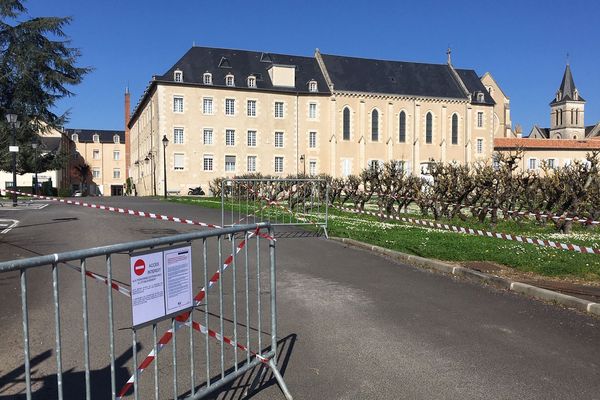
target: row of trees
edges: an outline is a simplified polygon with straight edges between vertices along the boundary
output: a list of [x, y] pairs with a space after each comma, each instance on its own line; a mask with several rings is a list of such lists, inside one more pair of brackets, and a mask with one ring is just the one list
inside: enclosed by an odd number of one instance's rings
[[[576, 161], [569, 165], [553, 169], [543, 164], [540, 171], [519, 171], [518, 166], [523, 154], [496, 154], [493, 163], [481, 163], [468, 166], [451, 163], [431, 162], [428, 176], [423, 177], [412, 175], [403, 170], [398, 162], [387, 162], [380, 166], [363, 170], [358, 176], [349, 176], [345, 178], [335, 178], [325, 175], [318, 176], [330, 185], [329, 200], [331, 204], [348, 205], [363, 210], [367, 204], [376, 204], [380, 212], [389, 215], [399, 215], [415, 204], [423, 215], [430, 215], [437, 220], [444, 218], [476, 218], [481, 222], [488, 222], [494, 227], [500, 218], [518, 220], [531, 217], [519, 212], [531, 211], [536, 214], [547, 214], [556, 218], [533, 216], [540, 223], [552, 223], [558, 231], [567, 233], [571, 231], [574, 222], [563, 217], [575, 217], [596, 220], [600, 218], [600, 175], [599, 171], [600, 153], [589, 153], [585, 162]], [[252, 190], [237, 189], [236, 193], [226, 193], [226, 195], [254, 198], [261, 196], [274, 200], [291, 196], [314, 196], [314, 189], [307, 190], [307, 184], [269, 183], [267, 188], [255, 183]], [[220, 196], [223, 178], [219, 178], [210, 183], [210, 191], [216, 196]], [[254, 179], [276, 178], [254, 174], [240, 177]], [[325, 190], [317, 190], [323, 202]]]

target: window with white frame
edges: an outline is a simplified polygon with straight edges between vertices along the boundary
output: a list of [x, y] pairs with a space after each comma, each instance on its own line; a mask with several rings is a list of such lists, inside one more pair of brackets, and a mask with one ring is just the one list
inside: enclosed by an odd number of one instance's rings
[[530, 158], [529, 161], [529, 170], [537, 170], [537, 159], [535, 158]]
[[315, 160], [310, 160], [309, 163], [309, 173], [311, 176], [315, 176], [317, 173], [317, 161]]
[[78, 134], [73, 134], [72, 133], [71, 138], [72, 141], [77, 143], [79, 141], [79, 137]]
[[114, 151], [113, 152], [113, 160], [118, 161], [120, 160], [120, 151], [116, 150]]
[[177, 82], [183, 82], [183, 72], [180, 70], [175, 70], [174, 75], [174, 81]]
[[477, 154], [482, 154], [483, 152], [483, 139], [481, 138], [477, 138], [476, 143], [476, 150]]
[[283, 164], [284, 158], [282, 157], [275, 157], [274, 164], [274, 169], [275, 173], [282, 173], [283, 171]]
[[309, 91], [312, 92], [317, 92], [318, 89], [317, 82], [313, 80], [312, 79], [309, 83]]
[[225, 102], [225, 115], [234, 115], [235, 113], [235, 99], [226, 99]]
[[317, 117], [317, 103], [309, 103], [309, 119], [316, 119]]
[[211, 155], [204, 155], [203, 158], [203, 170], [206, 171], [213, 171], [213, 156]]
[[212, 115], [213, 113], [213, 99], [211, 98], [203, 98], [203, 114], [206, 115]]
[[251, 117], [255, 117], [256, 115], [256, 100], [247, 100], [247, 116]]
[[235, 172], [236, 161], [236, 157], [234, 156], [225, 156], [225, 171], [228, 172]]
[[182, 128], [174, 128], [174, 144], [183, 144], [184, 142], [184, 129]]
[[113, 179], [120, 179], [121, 176], [120, 169], [116, 168], [114, 169], [113, 170]]
[[113, 141], [115, 144], [119, 144], [120, 142], [120, 136], [116, 134], [113, 137]]
[[247, 146], [250, 147], [256, 147], [257, 143], [257, 132], [254, 130], [248, 130], [247, 133]]
[[204, 73], [203, 76], [203, 83], [207, 85], [212, 85], [212, 74], [210, 73]]
[[479, 111], [481, 112], [477, 112], [477, 127], [479, 128], [483, 127], [483, 112]]
[[368, 164], [369, 169], [376, 170], [377, 170], [382, 163], [382, 161], [374, 159], [369, 161]]
[[283, 118], [284, 116], [284, 103], [282, 102], [275, 102], [274, 114], [275, 118]]
[[99, 136], [98, 134], [94, 134], [92, 138], [94, 143], [99, 143]]
[[309, 148], [316, 148], [317, 138], [317, 132], [309, 132]]
[[185, 156], [183, 153], [174, 153], [173, 156], [173, 162], [174, 170], [184, 170], [184, 166]]
[[94, 149], [93, 152], [93, 159], [100, 159], [100, 151], [96, 149]]
[[203, 132], [203, 144], [206, 145], [212, 145], [213, 143], [213, 130], [211, 129], [204, 129]]
[[100, 169], [96, 168], [95, 167], [92, 171], [92, 174], [93, 178], [99, 178], [100, 176]]
[[175, 96], [173, 99], [173, 111], [178, 113], [182, 113], [184, 110], [184, 101], [183, 97], [179, 96]]
[[257, 157], [255, 156], [247, 156], [247, 172], [256, 172], [256, 163]]
[[547, 160], [547, 164], [548, 168], [552, 169], [556, 168], [556, 160], [552, 158], [548, 159]]
[[225, 79], [226, 85], [227, 86], [234, 86], [234, 76], [232, 74], [228, 74]]
[[226, 130], [225, 138], [226, 146], [235, 146], [235, 130], [229, 129]]
[[342, 162], [342, 176], [346, 177], [350, 175], [351, 175], [351, 160], [349, 159], [343, 159]]
[[253, 76], [249, 76], [247, 80], [247, 86], [250, 88], [256, 88], [256, 78]]
[[282, 148], [284, 145], [284, 133], [282, 132], [275, 132], [274, 142], [274, 146], [277, 148]]

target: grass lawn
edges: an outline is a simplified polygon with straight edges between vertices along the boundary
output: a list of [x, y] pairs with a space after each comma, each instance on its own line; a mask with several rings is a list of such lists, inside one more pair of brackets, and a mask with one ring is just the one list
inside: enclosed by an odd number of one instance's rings
[[[330, 208], [328, 230], [331, 236], [350, 238], [364, 242], [399, 251], [424, 257], [456, 262], [479, 261], [487, 261], [510, 267], [521, 272], [544, 276], [600, 283], [600, 255], [584, 254], [493, 238], [482, 237], [417, 226], [361, 214], [345, 212]], [[574, 233], [567, 235], [555, 233], [551, 224], [544, 226], [538, 224], [533, 221], [520, 223], [512, 221], [499, 221], [495, 231], [516, 234], [568, 243], [586, 245], [600, 248], [600, 234], [574, 224]], [[168, 199], [171, 201], [197, 205], [210, 208], [221, 208], [221, 199], [181, 197]], [[458, 219], [451, 221], [443, 221], [455, 225], [490, 230], [489, 225], [471, 219], [464, 221]], [[410, 216], [421, 219], [427, 219], [416, 213]]]

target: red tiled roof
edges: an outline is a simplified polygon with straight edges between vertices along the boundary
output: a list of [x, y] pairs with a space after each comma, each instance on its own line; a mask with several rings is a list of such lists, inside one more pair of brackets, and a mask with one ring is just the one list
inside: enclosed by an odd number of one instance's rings
[[518, 138], [494, 138], [494, 150], [519, 149], [519, 148], [528, 149], [562, 149], [566, 150], [575, 149], [579, 149], [600, 150], [600, 140], [583, 140], [561, 139], [540, 139]]

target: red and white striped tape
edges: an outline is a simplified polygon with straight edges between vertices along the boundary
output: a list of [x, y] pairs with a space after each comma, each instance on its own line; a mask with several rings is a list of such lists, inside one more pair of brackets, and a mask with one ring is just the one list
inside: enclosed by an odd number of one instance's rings
[[497, 238], [512, 241], [531, 244], [587, 254], [600, 254], [600, 249], [591, 247], [562, 243], [541, 239], [517, 235], [513, 235], [499, 232], [494, 232], [462, 227], [425, 220], [421, 220], [412, 218], [386, 215], [386, 214], [348, 208], [346, 207], [335, 207], [341, 210], [357, 213], [370, 215], [383, 218], [405, 222], [417, 225], [446, 230], [454, 232], [480, 236]]
[[[113, 280], [111, 282], [111, 287], [118, 292], [128, 297], [131, 297], [130, 289], [124, 285]], [[108, 285], [108, 278], [102, 275], [86, 270], [85, 275], [90, 278]], [[81, 268], [70, 263], [64, 262], [63, 264], [72, 269], [81, 273]]]
[[[451, 206], [457, 206], [471, 210], [482, 210], [487, 209], [488, 214], [494, 210], [499, 210], [506, 214], [523, 217], [531, 217], [551, 219], [557, 221], [570, 221], [587, 225], [598, 225], [600, 222], [591, 218], [585, 218], [577, 216], [572, 217], [568, 217], [564, 215], [559, 216], [549, 212], [520, 211], [514, 210], [504, 210], [498, 207], [488, 207], [464, 205], [463, 204], [434, 200], [434, 202]], [[389, 195], [394, 199], [403, 199], [407, 200], [418, 201], [417, 198], [409, 196], [401, 196]]]
[[128, 215], [137, 216], [160, 220], [180, 223], [184, 224], [201, 226], [216, 229], [221, 228], [221, 226], [213, 224], [182, 218], [164, 215], [156, 213], [132, 210], [131, 209], [115, 207], [84, 202], [37, 195], [4, 189], [0, 189], [3, 192], [14, 193], [25, 196], [72, 205], [80, 206]]
[[[161, 337], [157, 343], [157, 351], [152, 350], [146, 357], [138, 367], [137, 372], [138, 377], [151, 364], [161, 351], [170, 341], [175, 333], [183, 326], [189, 323], [191, 312], [184, 312], [176, 317], [175, 331], [172, 327], [164, 334]], [[206, 291], [216, 284], [220, 278], [222, 273], [230, 266], [234, 258], [245, 246], [250, 238], [259, 234], [261, 228], [258, 228], [238, 244], [233, 254], [231, 254], [226, 258], [220, 271], [216, 271], [209, 280], [208, 284], [199, 291], [194, 298], [194, 307], [198, 307], [206, 295]], [[133, 385], [135, 379], [133, 374], [119, 392], [117, 399], [121, 399], [129, 390]]]

